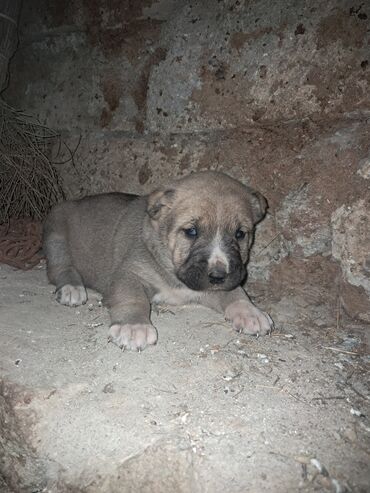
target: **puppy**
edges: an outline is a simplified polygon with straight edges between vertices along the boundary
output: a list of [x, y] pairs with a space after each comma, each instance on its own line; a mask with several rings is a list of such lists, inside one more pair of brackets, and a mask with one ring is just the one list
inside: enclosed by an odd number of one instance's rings
[[56, 299], [63, 305], [76, 306], [87, 302], [86, 286], [103, 293], [103, 300], [109, 309], [111, 318], [109, 339], [123, 349], [140, 350], [157, 342], [157, 332], [150, 320], [151, 303], [181, 304], [197, 303], [223, 313], [237, 331], [258, 335], [269, 333], [273, 326], [271, 318], [252, 304], [241, 285], [245, 279], [247, 263], [255, 226], [265, 215], [267, 204], [262, 195], [223, 173], [207, 171], [192, 174], [146, 196], [115, 193], [98, 195], [60, 204], [53, 208], [46, 221], [44, 229], [44, 248], [46, 253], [48, 278], [56, 287]]

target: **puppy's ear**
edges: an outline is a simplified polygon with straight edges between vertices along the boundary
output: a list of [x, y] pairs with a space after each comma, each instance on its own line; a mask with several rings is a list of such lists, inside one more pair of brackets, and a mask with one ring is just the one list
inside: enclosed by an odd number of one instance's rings
[[260, 222], [265, 216], [268, 208], [268, 205], [267, 201], [264, 196], [257, 191], [251, 190], [250, 191], [250, 201], [252, 206], [253, 220], [254, 224], [256, 224]]
[[171, 208], [173, 201], [175, 193], [175, 189], [167, 189], [165, 190], [159, 190], [155, 191], [149, 195], [148, 200], [147, 208], [147, 212], [151, 219], [158, 220], [165, 209]]

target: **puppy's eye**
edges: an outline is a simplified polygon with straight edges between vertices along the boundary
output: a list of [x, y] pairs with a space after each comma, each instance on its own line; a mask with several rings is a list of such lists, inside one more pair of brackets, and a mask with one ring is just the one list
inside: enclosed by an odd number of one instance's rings
[[245, 238], [246, 234], [245, 232], [240, 229], [238, 229], [235, 234], [235, 238], [238, 240], [241, 240]]
[[190, 228], [186, 228], [183, 230], [186, 236], [188, 236], [190, 238], [194, 238], [198, 235], [198, 231], [197, 230], [194, 226]]

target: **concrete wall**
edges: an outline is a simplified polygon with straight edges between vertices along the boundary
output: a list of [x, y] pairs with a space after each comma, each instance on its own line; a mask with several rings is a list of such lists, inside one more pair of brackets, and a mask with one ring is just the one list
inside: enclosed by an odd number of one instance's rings
[[6, 95], [8, 101], [39, 116], [40, 120], [60, 131], [69, 148], [75, 151], [73, 161], [58, 166], [69, 197], [110, 190], [147, 191], [173, 176], [180, 176], [194, 170], [217, 169], [226, 171], [257, 188], [269, 199], [270, 211], [258, 232], [250, 269], [250, 280], [264, 292], [272, 293], [278, 302], [302, 294], [310, 305], [317, 306], [324, 303], [335, 312], [338, 300], [349, 314], [366, 320], [370, 319], [369, 217], [370, 155], [369, 141], [370, 87], [370, 10], [366, 3], [343, 0], [316, 1], [284, 0], [160, 1], [77, 0], [56, 2], [37, 0], [23, 4], [19, 49], [13, 61], [11, 83]]

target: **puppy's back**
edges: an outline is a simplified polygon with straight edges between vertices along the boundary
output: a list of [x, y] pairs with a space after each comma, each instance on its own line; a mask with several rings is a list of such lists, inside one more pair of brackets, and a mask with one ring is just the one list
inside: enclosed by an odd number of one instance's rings
[[68, 255], [73, 266], [81, 275], [86, 286], [95, 288], [103, 291], [105, 286], [109, 279], [114, 268], [114, 240], [117, 229], [121, 223], [125, 223], [125, 217], [130, 203], [141, 199], [136, 195], [117, 193], [108, 193], [83, 198], [78, 200], [66, 201], [55, 206], [51, 211], [45, 222], [44, 229], [44, 248], [47, 254], [50, 247], [56, 241], [65, 245], [63, 255]]

